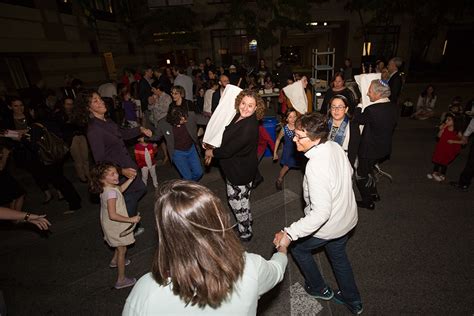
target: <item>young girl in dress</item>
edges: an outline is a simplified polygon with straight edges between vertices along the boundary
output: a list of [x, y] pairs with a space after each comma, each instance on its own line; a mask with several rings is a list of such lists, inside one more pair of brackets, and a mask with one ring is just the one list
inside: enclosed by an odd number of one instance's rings
[[130, 260], [126, 259], [127, 246], [135, 242], [133, 231], [134, 225], [140, 221], [140, 216], [128, 217], [124, 198], [122, 194], [128, 187], [134, 179], [134, 177], [130, 178], [121, 185], [119, 185], [119, 174], [115, 165], [111, 163], [101, 162], [94, 167], [91, 172], [91, 183], [90, 188], [93, 193], [100, 193], [101, 207], [100, 219], [105, 241], [107, 242], [109, 246], [115, 248], [115, 253], [109, 265], [112, 269], [116, 267], [118, 272], [115, 288], [119, 289], [133, 286], [136, 282], [136, 278], [127, 278], [125, 275], [125, 266], [129, 264]]
[[433, 172], [427, 175], [428, 179], [433, 179], [439, 182], [444, 181], [447, 167], [456, 157], [459, 153], [461, 149], [462, 139], [462, 135], [455, 123], [455, 117], [452, 113], [447, 113], [444, 122], [440, 125], [438, 135], [439, 140], [436, 146], [432, 157], [432, 161], [434, 165]]
[[275, 161], [279, 159], [278, 153], [278, 149], [282, 139], [284, 138], [284, 142], [282, 156], [280, 160], [282, 167], [279, 173], [279, 175], [276, 181], [276, 188], [281, 191], [283, 187], [283, 181], [284, 177], [291, 168], [299, 168], [300, 166], [301, 154], [296, 151], [296, 147], [293, 141], [294, 136], [295, 122], [297, 118], [297, 113], [294, 109], [290, 109], [287, 113], [286, 118], [286, 125], [284, 125], [277, 137], [275, 144], [273, 159]]
[[156, 161], [157, 145], [146, 141], [144, 136], [138, 137], [138, 143], [136, 144], [134, 149], [135, 159], [139, 168], [141, 169], [142, 175], [142, 180], [146, 186], [147, 185], [148, 179], [148, 174], [150, 174], [155, 190], [158, 186], [156, 171]]

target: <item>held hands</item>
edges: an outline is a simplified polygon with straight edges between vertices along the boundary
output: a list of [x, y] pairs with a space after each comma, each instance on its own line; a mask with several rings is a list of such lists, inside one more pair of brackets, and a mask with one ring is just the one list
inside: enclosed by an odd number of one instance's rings
[[131, 168], [125, 168], [123, 169], [122, 170], [122, 175], [123, 175], [129, 179], [134, 179], [136, 177], [137, 173], [137, 171], [135, 169]]
[[291, 242], [286, 233], [287, 232], [281, 231], [280, 231], [276, 233], [274, 238], [273, 243], [278, 251], [282, 252], [286, 254], [287, 253], [287, 249]]
[[142, 127], [140, 127], [140, 132], [146, 136], [149, 137], [153, 136], [152, 135], [152, 131], [149, 129]]

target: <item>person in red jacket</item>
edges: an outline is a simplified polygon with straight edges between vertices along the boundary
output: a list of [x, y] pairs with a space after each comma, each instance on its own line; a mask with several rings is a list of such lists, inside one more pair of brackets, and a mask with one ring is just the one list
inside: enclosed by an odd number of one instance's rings
[[156, 171], [156, 161], [155, 156], [157, 152], [157, 146], [158, 145], [146, 142], [144, 137], [138, 138], [138, 142], [135, 146], [134, 152], [135, 154], [135, 159], [138, 166], [141, 170], [142, 174], [142, 179], [146, 186], [148, 179], [148, 173], [150, 174], [153, 182], [153, 185], [156, 189], [158, 186]]

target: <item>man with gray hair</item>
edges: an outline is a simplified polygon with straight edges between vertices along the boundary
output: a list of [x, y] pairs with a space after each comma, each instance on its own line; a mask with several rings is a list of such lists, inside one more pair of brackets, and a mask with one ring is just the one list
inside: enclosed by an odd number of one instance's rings
[[358, 166], [356, 176], [356, 182], [363, 201], [356, 201], [359, 207], [370, 209], [374, 209], [375, 205], [374, 201], [380, 200], [376, 187], [376, 181], [373, 173], [375, 164], [381, 159], [390, 156], [392, 147], [392, 136], [397, 120], [397, 108], [395, 104], [389, 100], [391, 94], [390, 87], [382, 80], [377, 79], [372, 81], [367, 94], [372, 104], [365, 108], [363, 114], [360, 107], [356, 108], [352, 122], [354, 124], [364, 125], [358, 153]]
[[399, 57], [393, 57], [388, 63], [387, 68], [389, 72], [389, 76], [388, 84], [390, 88], [391, 93], [390, 97], [390, 101], [397, 105], [398, 103], [398, 99], [400, 95], [402, 87], [403, 80], [402, 79], [402, 74], [399, 70], [403, 64], [403, 60]]

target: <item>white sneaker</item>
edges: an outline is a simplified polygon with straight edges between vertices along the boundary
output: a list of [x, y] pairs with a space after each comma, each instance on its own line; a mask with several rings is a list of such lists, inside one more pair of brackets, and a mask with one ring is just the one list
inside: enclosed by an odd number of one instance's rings
[[440, 182], [444, 181], [444, 176], [439, 175], [435, 174], [433, 174], [433, 177], [435, 181]]
[[134, 234], [135, 238], [136, 237], [142, 234], [143, 232], [144, 234], [145, 229], [143, 227], [139, 227]]
[[431, 180], [433, 179], [433, 174], [429, 173], [428, 175], [427, 173], [427, 178]]

